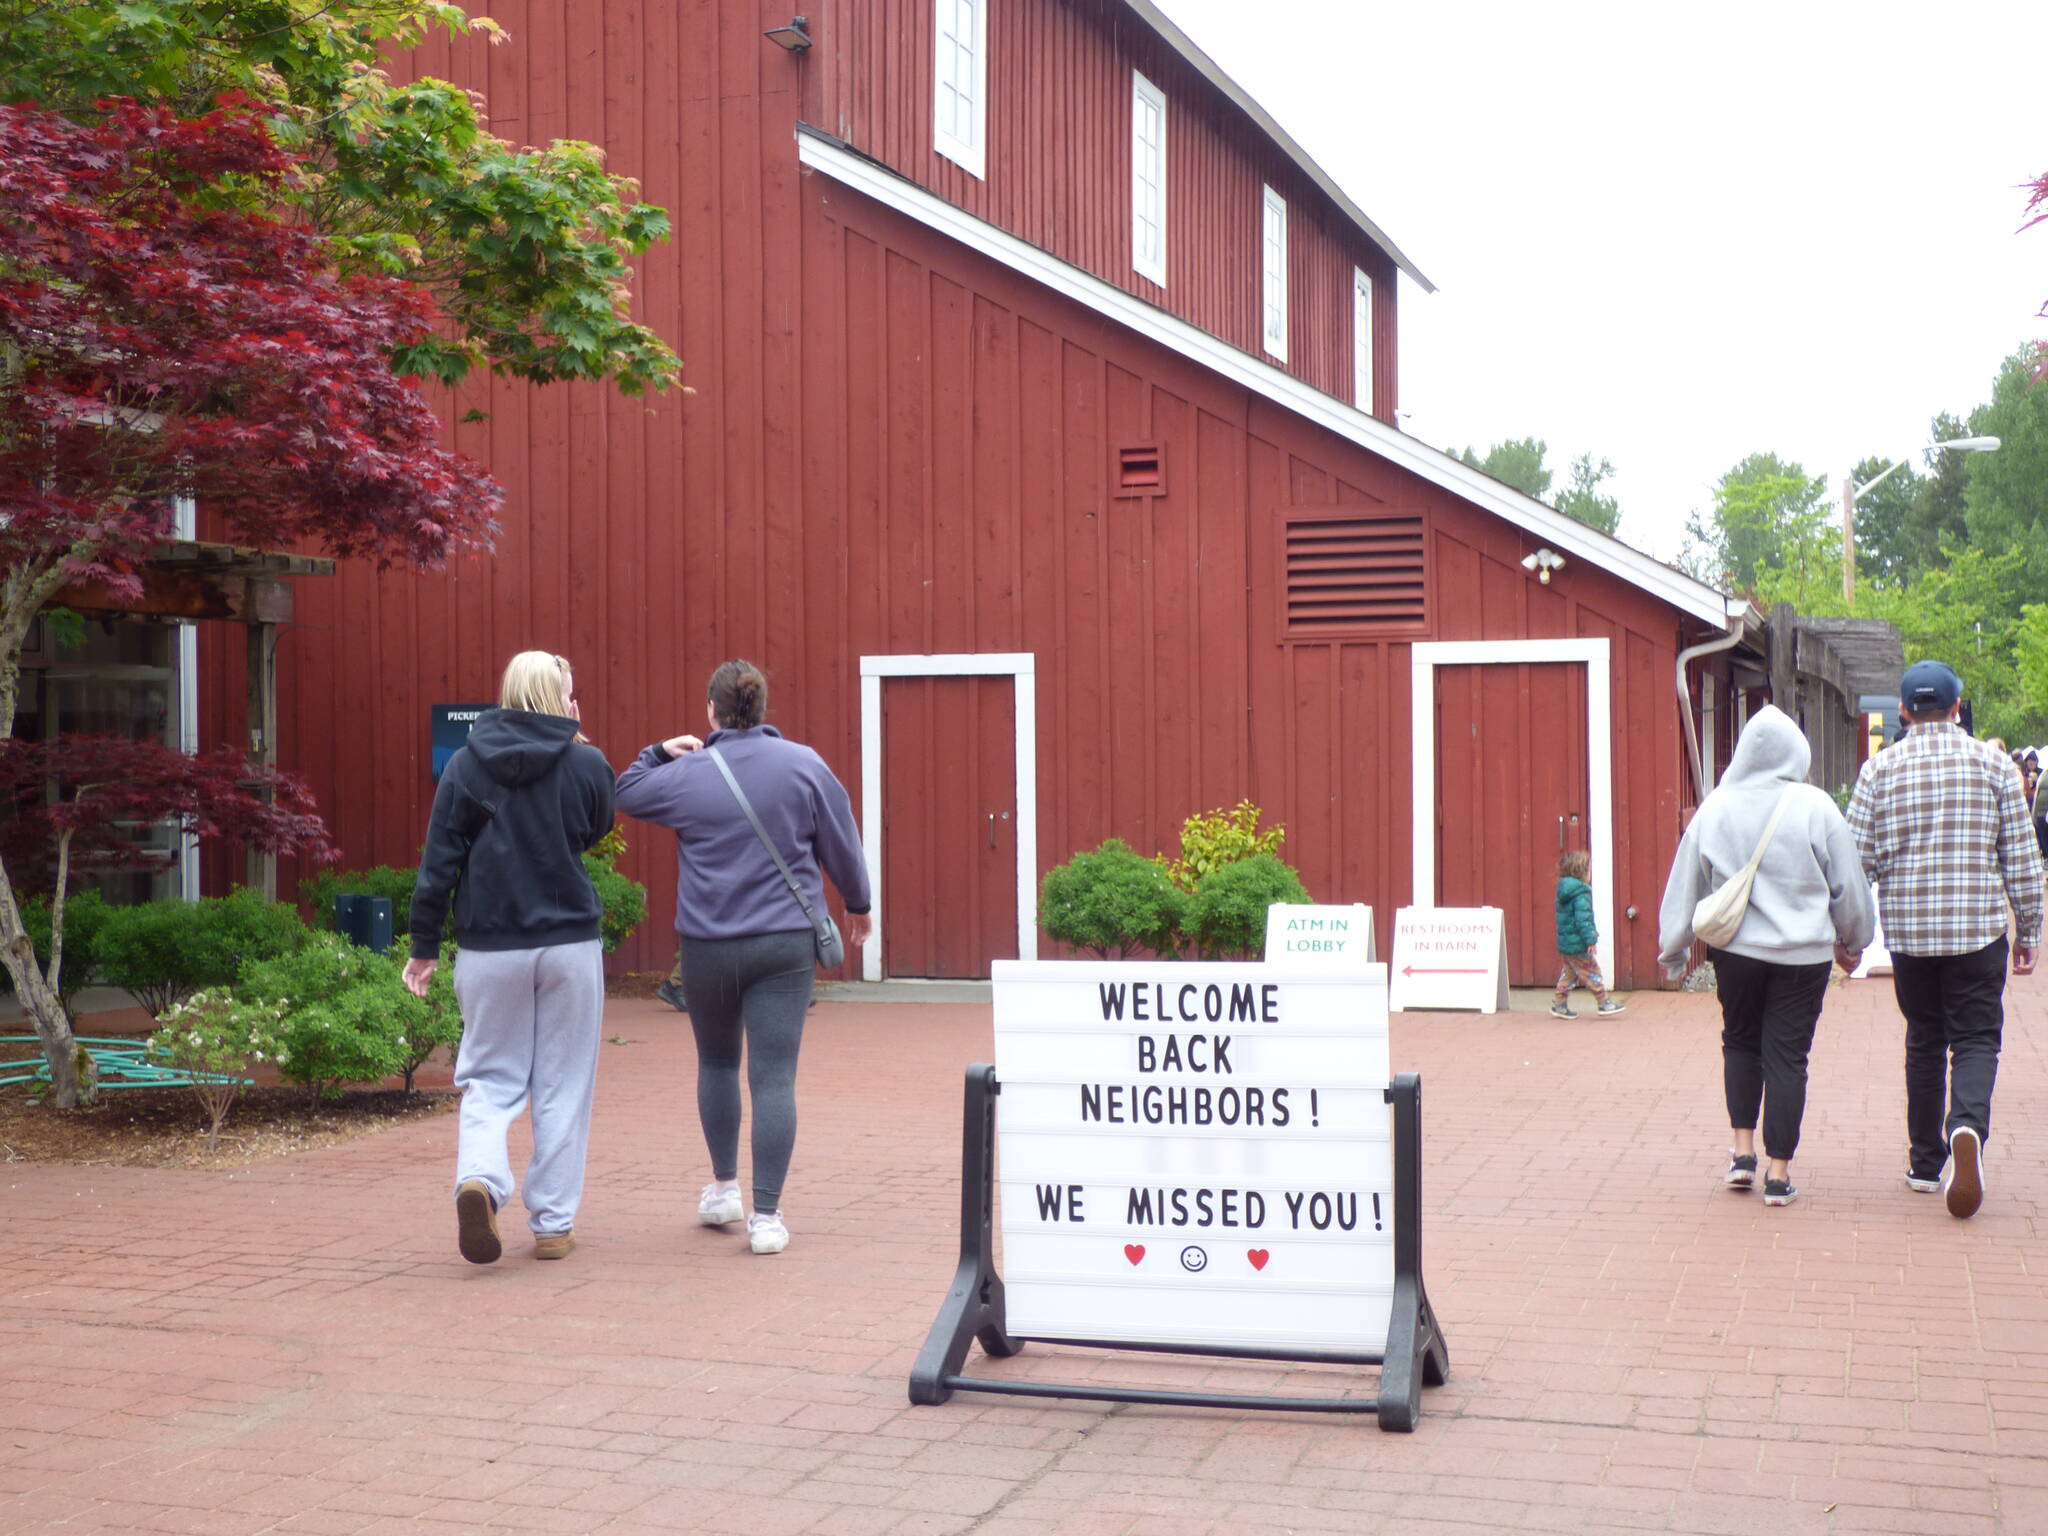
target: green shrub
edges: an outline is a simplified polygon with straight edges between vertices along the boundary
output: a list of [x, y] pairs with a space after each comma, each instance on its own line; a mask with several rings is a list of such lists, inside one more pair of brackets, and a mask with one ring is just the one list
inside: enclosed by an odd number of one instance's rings
[[1246, 798], [1230, 811], [1220, 809], [1187, 817], [1180, 834], [1181, 854], [1171, 861], [1160, 860], [1175, 883], [1185, 894], [1194, 895], [1209, 876], [1226, 865], [1262, 854], [1276, 857], [1286, 834], [1283, 826], [1259, 833], [1260, 809]]
[[241, 994], [283, 1009], [281, 1074], [305, 1086], [317, 1097], [336, 1097], [344, 1083], [373, 1083], [402, 1073], [410, 1090], [412, 1072], [446, 1037], [453, 1004], [442, 1010], [413, 996], [402, 984], [402, 960], [395, 954], [379, 955], [336, 934], [322, 932], [295, 953], [245, 966], [237, 985]]
[[415, 1073], [438, 1048], [446, 1047], [453, 1066], [464, 1028], [453, 984], [456, 949], [452, 944], [444, 945], [439, 962], [430, 980], [427, 999], [416, 999], [403, 985], [402, 974], [407, 958], [407, 947], [396, 943], [386, 957], [395, 975], [400, 976], [399, 989], [411, 1010], [404, 1017], [405, 1032], [399, 1042], [402, 1057], [401, 1068], [406, 1093], [413, 1093]]
[[[409, 933], [411, 899], [417, 876], [417, 869], [378, 866], [362, 870], [318, 873], [300, 883], [301, 898], [314, 910], [314, 927], [333, 931], [335, 897], [346, 894], [360, 894], [392, 900], [395, 937]], [[617, 872], [613, 866], [625, 845], [615, 830], [582, 858], [601, 903], [600, 935], [605, 953], [615, 951], [645, 918], [647, 893], [645, 887]], [[442, 931], [444, 943], [453, 938], [453, 902]]]
[[[59, 981], [60, 1000], [68, 1016], [76, 993], [91, 982], [101, 969], [100, 942], [111, 909], [98, 891], [88, 888], [72, 892], [65, 901], [63, 966]], [[51, 903], [48, 897], [38, 896], [21, 903], [21, 918], [34, 946], [37, 963], [47, 976], [50, 953]]]
[[583, 862], [602, 905], [600, 935], [604, 952], [608, 954], [616, 950], [645, 918], [648, 895], [645, 887], [618, 872], [594, 853], [585, 853]]
[[1188, 930], [1203, 956], [1209, 959], [1257, 959], [1262, 956], [1269, 906], [1276, 903], [1306, 904], [1311, 901], [1295, 870], [1267, 851], [1226, 863], [1205, 876], [1193, 900]]
[[146, 1048], [150, 1060], [188, 1076], [188, 1086], [208, 1116], [208, 1152], [216, 1150], [220, 1129], [246, 1082], [242, 1075], [252, 1062], [271, 1060], [283, 1065], [288, 1048], [282, 1038], [282, 1009], [276, 1005], [242, 1000], [225, 991], [201, 991], [164, 1012]]
[[108, 909], [98, 939], [99, 967], [104, 980], [128, 990], [154, 1017], [199, 990], [230, 985], [244, 964], [294, 953], [311, 935], [292, 906], [266, 900], [257, 892], [240, 888], [229, 896], [192, 902], [166, 901]]
[[1190, 902], [1157, 861], [1140, 856], [1120, 839], [1110, 838], [1092, 852], [1085, 852], [1046, 873], [1040, 889], [1040, 920], [1053, 938], [1103, 958], [1127, 958], [1132, 951], [1143, 949], [1167, 956], [1178, 952]]
[[302, 881], [299, 888], [302, 901], [312, 910], [312, 927], [335, 932], [335, 899], [344, 894], [360, 894], [392, 901], [394, 936], [409, 932], [410, 902], [417, 875], [416, 869], [377, 866], [368, 869], [348, 871], [321, 871]]

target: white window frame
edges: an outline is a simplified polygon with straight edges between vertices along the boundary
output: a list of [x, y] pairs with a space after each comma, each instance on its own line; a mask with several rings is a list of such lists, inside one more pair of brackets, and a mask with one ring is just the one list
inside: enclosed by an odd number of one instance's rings
[[859, 662], [861, 685], [862, 839], [870, 878], [872, 931], [862, 955], [863, 980], [883, 980], [883, 940], [887, 894], [883, 884], [884, 781], [882, 685], [885, 678], [1009, 676], [1013, 679], [1014, 782], [1016, 801], [1016, 892], [1018, 959], [1038, 959], [1035, 653], [958, 653], [950, 654], [862, 655]]
[[[185, 622], [176, 627], [174, 661], [176, 679], [178, 750], [186, 756], [196, 756], [200, 748], [198, 708], [199, 673], [196, 623]], [[200, 851], [197, 836], [189, 832], [180, 833], [174, 882], [181, 900], [194, 902], [200, 898]], [[181, 540], [196, 539], [196, 501], [189, 496], [173, 497], [174, 537]]]
[[[934, 150], [978, 178], [986, 177], [986, 148], [989, 0], [935, 0]], [[958, 35], [958, 21], [965, 15], [974, 29], [974, 36], [963, 44]], [[960, 104], [965, 101], [964, 123]]]
[[1360, 268], [1354, 268], [1353, 298], [1354, 342], [1354, 405], [1361, 411], [1372, 414], [1375, 403], [1373, 368], [1372, 277]]
[[1593, 866], [1588, 878], [1593, 888], [1593, 920], [1601, 932], [1596, 960], [1604, 977], [1614, 975], [1614, 777], [1613, 682], [1606, 636], [1576, 640], [1442, 640], [1418, 642], [1408, 648], [1409, 836], [1412, 879], [1410, 902], [1419, 908], [1436, 906], [1436, 669], [1551, 661], [1578, 662], [1586, 668], [1586, 792], [1590, 800], [1586, 847]]
[[[1134, 69], [1132, 117], [1132, 207], [1133, 269], [1140, 275], [1163, 287], [1167, 280], [1167, 113], [1163, 91]], [[1157, 124], [1155, 140], [1149, 151], [1141, 131], [1149, 110]], [[1148, 227], [1154, 248], [1148, 252]]]
[[1262, 191], [1261, 241], [1261, 326], [1263, 351], [1282, 362], [1287, 360], [1288, 315], [1287, 292], [1287, 207], [1285, 199], [1271, 186], [1263, 186]]

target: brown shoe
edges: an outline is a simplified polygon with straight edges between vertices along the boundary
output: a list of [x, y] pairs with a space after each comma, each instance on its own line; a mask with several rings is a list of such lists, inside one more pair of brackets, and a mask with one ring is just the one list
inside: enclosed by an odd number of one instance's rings
[[534, 1257], [539, 1260], [558, 1260], [566, 1257], [575, 1247], [575, 1238], [572, 1230], [559, 1233], [536, 1235]]
[[488, 1188], [482, 1181], [473, 1179], [462, 1182], [457, 1191], [458, 1245], [461, 1255], [472, 1264], [487, 1264], [495, 1262], [501, 1257], [502, 1247], [495, 1218], [495, 1208]]

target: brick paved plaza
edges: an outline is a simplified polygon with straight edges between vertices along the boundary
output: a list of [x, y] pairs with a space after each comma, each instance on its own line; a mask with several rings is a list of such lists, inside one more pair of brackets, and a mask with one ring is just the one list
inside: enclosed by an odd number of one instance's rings
[[[1794, 1208], [1722, 1191], [1717, 1013], [1710, 997], [1641, 994], [1621, 1020], [1562, 1023], [1542, 1014], [1396, 1017], [1393, 1060], [1425, 1079], [1427, 1273], [1454, 1362], [1413, 1436], [1383, 1435], [1370, 1420], [957, 1397], [943, 1408], [909, 1408], [904, 1383], [955, 1259], [960, 1069], [991, 1051], [986, 1005], [829, 1002], [811, 1016], [786, 1255], [753, 1259], [742, 1238], [697, 1227], [693, 1202], [706, 1173], [695, 1123], [688, 1025], [657, 1003], [613, 1003], [603, 1064], [580, 1249], [564, 1263], [535, 1264], [516, 1208], [504, 1263], [475, 1269], [457, 1258], [448, 1188], [455, 1123], [444, 1117], [234, 1173], [0, 1165], [0, 1531], [447, 1533], [479, 1529], [841, 1536], [972, 1531], [1015, 1536], [1226, 1531], [1574, 1531], [2019, 1533], [2048, 1531], [2048, 1069], [2048, 978], [2014, 984], [1985, 1211], [1966, 1224], [1904, 1188], [1899, 1033], [1888, 981], [1838, 986], [1823, 1014]], [[1373, 1392], [1374, 1374], [1034, 1349], [972, 1370], [1296, 1393]]]

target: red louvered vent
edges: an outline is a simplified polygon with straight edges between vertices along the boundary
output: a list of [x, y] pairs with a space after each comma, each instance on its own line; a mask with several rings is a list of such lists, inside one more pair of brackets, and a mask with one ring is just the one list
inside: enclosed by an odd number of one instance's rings
[[1163, 495], [1165, 488], [1163, 448], [1158, 443], [1119, 448], [1116, 466], [1115, 494], [1120, 497], [1151, 496]]
[[1287, 635], [1342, 632], [1418, 631], [1426, 626], [1427, 604], [1424, 522], [1418, 516], [1328, 517], [1288, 520], [1285, 538], [1286, 599], [1284, 629]]

